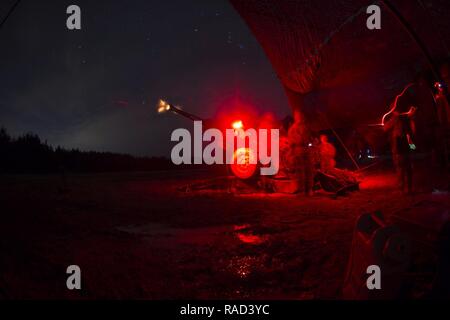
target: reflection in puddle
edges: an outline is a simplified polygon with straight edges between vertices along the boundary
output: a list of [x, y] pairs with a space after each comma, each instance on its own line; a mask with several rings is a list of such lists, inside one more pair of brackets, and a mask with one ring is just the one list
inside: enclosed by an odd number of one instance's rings
[[268, 236], [266, 235], [254, 235], [250, 229], [250, 225], [246, 224], [244, 225], [238, 225], [234, 226], [234, 230], [236, 233], [237, 238], [242, 242], [248, 244], [258, 245], [263, 243], [268, 240]]
[[256, 235], [248, 234], [242, 234], [241, 233], [237, 234], [238, 238], [240, 238], [238, 239], [245, 243], [257, 245], [262, 243], [267, 239], [263, 239], [266, 237]]
[[[252, 256], [246, 255], [248, 256], [236, 256], [231, 259], [228, 267], [232, 273], [237, 275], [240, 279], [245, 279], [259, 270], [262, 270], [264, 267], [264, 256]], [[233, 228], [236, 236], [242, 243], [254, 245], [258, 245], [264, 243], [269, 239], [268, 235], [262, 235], [254, 234], [252, 228], [247, 224], [242, 225], [235, 225]]]

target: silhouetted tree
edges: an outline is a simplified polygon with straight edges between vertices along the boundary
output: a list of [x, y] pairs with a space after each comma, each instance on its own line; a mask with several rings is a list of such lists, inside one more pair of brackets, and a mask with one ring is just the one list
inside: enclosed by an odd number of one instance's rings
[[6, 129], [2, 127], [0, 129], [0, 172], [7, 173], [44, 173], [73, 171], [74, 172], [96, 172], [119, 171], [146, 171], [179, 168], [171, 163], [169, 159], [161, 157], [134, 157], [130, 155], [105, 152], [97, 152], [93, 151], [83, 152], [77, 149], [67, 150], [59, 146], [54, 148], [48, 145], [46, 141], [42, 142], [39, 136], [33, 133], [27, 133], [15, 139], [9, 135]]

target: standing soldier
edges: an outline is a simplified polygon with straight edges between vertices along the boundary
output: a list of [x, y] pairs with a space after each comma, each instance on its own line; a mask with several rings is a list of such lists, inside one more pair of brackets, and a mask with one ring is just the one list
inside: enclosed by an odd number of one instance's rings
[[323, 173], [325, 173], [329, 172], [335, 168], [336, 163], [335, 159], [336, 151], [335, 147], [328, 141], [328, 137], [325, 135], [321, 135], [320, 138], [320, 150], [319, 148], [320, 156], [320, 168]]
[[412, 118], [418, 108], [411, 106], [409, 112], [401, 113], [394, 111], [390, 120], [385, 124], [384, 129], [389, 132], [394, 163], [399, 180], [401, 188], [403, 192], [407, 191], [410, 195], [412, 192], [412, 177], [413, 173], [411, 153], [416, 147], [413, 141], [414, 130], [415, 126]]
[[294, 122], [288, 131], [288, 137], [290, 149], [289, 156], [289, 166], [292, 170], [296, 178], [300, 190], [304, 191], [306, 195], [311, 195], [313, 186], [314, 172], [313, 156], [310, 144], [310, 135], [304, 123], [303, 117], [299, 111], [294, 111]]
[[446, 92], [445, 87], [443, 83], [438, 82], [434, 84], [437, 92], [435, 96], [435, 101], [436, 101], [438, 117], [439, 123], [445, 127], [447, 129], [448, 125], [450, 122], [450, 108], [446, 94]]

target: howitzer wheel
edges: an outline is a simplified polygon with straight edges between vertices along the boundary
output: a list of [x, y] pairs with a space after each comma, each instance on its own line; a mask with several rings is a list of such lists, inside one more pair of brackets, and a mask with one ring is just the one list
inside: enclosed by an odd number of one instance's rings
[[234, 153], [233, 158], [233, 162], [230, 166], [232, 173], [237, 177], [241, 179], [248, 179], [254, 176], [258, 167], [256, 159], [256, 154], [249, 148], [238, 148]]

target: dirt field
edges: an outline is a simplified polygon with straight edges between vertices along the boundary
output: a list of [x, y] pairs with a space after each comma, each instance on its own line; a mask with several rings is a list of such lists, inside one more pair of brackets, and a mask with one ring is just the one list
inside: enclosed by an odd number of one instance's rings
[[[363, 212], [380, 210], [386, 215], [431, 197], [428, 193], [412, 197], [404, 196], [394, 189], [392, 176], [384, 175], [383, 179], [375, 175], [366, 178], [361, 186], [361, 191], [336, 199], [324, 194], [318, 194], [310, 198], [299, 195], [234, 195], [223, 191], [181, 192], [176, 189], [193, 181], [192, 176], [205, 179], [205, 172], [160, 172], [86, 175], [69, 175], [67, 180], [68, 192], [59, 192], [62, 185], [61, 176], [2, 176], [0, 182], [0, 253], [0, 298], [80, 298], [195, 299], [199, 298], [216, 299], [284, 299], [339, 298], [347, 264], [355, 219]], [[66, 289], [66, 267], [72, 264], [78, 264], [82, 270], [82, 291], [70, 291]]]

